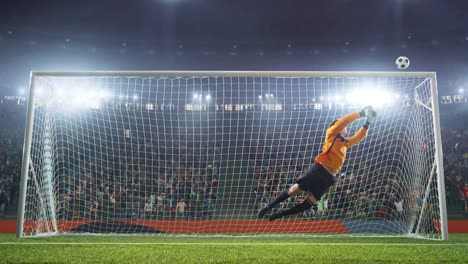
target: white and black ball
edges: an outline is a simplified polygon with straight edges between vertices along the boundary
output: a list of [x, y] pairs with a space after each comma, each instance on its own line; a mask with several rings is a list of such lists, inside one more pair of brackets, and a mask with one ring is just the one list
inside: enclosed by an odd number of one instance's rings
[[403, 70], [408, 68], [410, 64], [410, 60], [406, 57], [405, 56], [401, 56], [397, 58], [395, 64], [396, 62], [396, 64], [398, 68], [398, 69]]

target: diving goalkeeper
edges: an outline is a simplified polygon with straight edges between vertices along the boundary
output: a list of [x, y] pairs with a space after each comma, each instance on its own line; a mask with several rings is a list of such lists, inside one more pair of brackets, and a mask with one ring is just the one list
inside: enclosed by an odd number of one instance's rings
[[[289, 209], [280, 211], [271, 215], [268, 221], [272, 221], [285, 216], [300, 213], [309, 209], [320, 200], [322, 195], [335, 183], [335, 176], [340, 171], [345, 159], [347, 149], [361, 142], [366, 136], [369, 125], [376, 116], [376, 113], [371, 106], [367, 106], [360, 112], [354, 112], [332, 122], [326, 132], [326, 137], [323, 152], [316, 157], [315, 162], [302, 176], [298, 178], [294, 184], [287, 190], [282, 191], [279, 195], [264, 208], [258, 212], [258, 218], [263, 218], [267, 212], [283, 201], [290, 197], [305, 192], [309, 193], [306, 198], [302, 203], [296, 205]], [[366, 122], [353, 137], [346, 138], [347, 133], [346, 126], [358, 119], [366, 116]]]

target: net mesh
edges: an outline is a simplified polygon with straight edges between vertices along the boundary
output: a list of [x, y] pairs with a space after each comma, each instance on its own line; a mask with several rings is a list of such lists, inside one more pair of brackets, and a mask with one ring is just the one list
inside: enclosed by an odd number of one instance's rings
[[[434, 125], [431, 102], [431, 83], [429, 79], [416, 77], [290, 77], [243, 77], [211, 76], [208, 71], [205, 77], [169, 77], [156, 74], [144, 76], [35, 77], [34, 119], [31, 125], [33, 131], [24, 207], [23, 236], [33, 236], [69, 233], [128, 234], [323, 234], [404, 236], [413, 235], [429, 238], [440, 238], [440, 210], [437, 186], [438, 177], [435, 162]], [[303, 213], [272, 222], [256, 218], [256, 213], [281, 191], [287, 188], [314, 162], [314, 158], [321, 152], [326, 130], [332, 121], [370, 104], [378, 111], [378, 117], [370, 126], [367, 137], [359, 144], [348, 149], [346, 161], [336, 178], [336, 183], [321, 198], [317, 205]], [[274, 208], [273, 212], [291, 207], [304, 199], [303, 194], [289, 199]], [[361, 119], [348, 126], [348, 135], [353, 135], [365, 121]]]

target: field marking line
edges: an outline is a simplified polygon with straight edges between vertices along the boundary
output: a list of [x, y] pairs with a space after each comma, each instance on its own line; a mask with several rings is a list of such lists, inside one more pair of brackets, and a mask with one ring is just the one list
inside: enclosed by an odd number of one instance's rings
[[448, 244], [438, 243], [430, 244], [432, 243], [300, 243], [302, 242], [294, 243], [261, 243], [257, 242], [251, 243], [247, 242], [243, 243], [236, 242], [232, 243], [226, 242], [210, 242], [206, 243], [190, 242], [166, 242], [168, 243], [160, 242], [105, 242], [101, 243], [97, 242], [0, 242], [0, 245], [218, 245], [225, 246], [223, 245], [242, 246], [265, 246], [272, 245], [279, 246], [277, 245], [286, 246], [284, 245], [299, 246], [303, 245], [312, 246], [468, 246], [468, 243], [452, 243]]

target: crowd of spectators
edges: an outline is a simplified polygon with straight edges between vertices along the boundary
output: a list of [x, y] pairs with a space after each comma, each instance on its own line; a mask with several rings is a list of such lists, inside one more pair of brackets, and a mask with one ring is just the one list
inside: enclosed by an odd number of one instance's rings
[[[57, 123], [63, 133], [57, 136], [54, 148], [57, 154], [57, 161], [66, 164], [54, 173], [57, 218], [65, 219], [212, 219], [222, 194], [218, 186], [226, 181], [221, 178], [221, 148], [217, 144], [222, 142], [223, 134], [211, 130], [215, 127], [202, 123], [202, 117], [196, 125], [188, 123], [184, 126], [168, 124], [154, 128], [153, 132], [159, 129], [156, 134], [133, 134], [144, 130], [137, 127], [124, 127], [121, 122], [117, 130], [122, 132], [120, 136], [89, 125], [85, 130], [80, 130], [71, 123]], [[255, 210], [264, 206], [279, 192], [287, 188], [306, 170], [321, 147], [320, 135], [310, 133], [327, 127], [314, 127], [315, 122], [297, 122], [305, 118], [298, 115], [290, 118], [283, 117], [281, 126], [267, 118], [257, 126], [237, 123], [246, 131], [233, 137], [235, 126], [223, 126], [231, 136], [229, 144], [237, 148], [232, 142], [240, 140], [246, 142], [239, 150], [243, 159], [249, 159], [253, 175], [252, 192]], [[397, 172], [389, 166], [373, 166], [366, 164], [355, 151], [349, 155], [347, 162], [353, 166], [345, 166], [338, 176], [335, 184], [312, 209], [304, 213], [304, 217], [364, 217], [393, 218], [402, 215], [410, 203], [405, 193], [414, 192], [405, 186]], [[12, 214], [18, 200], [25, 114], [23, 106], [0, 106], [0, 204], [0, 217], [8, 211]], [[468, 211], [465, 202], [468, 198], [463, 192], [467, 182], [468, 154], [468, 129], [462, 127], [454, 128], [444, 124], [442, 128], [447, 200], [448, 208], [457, 211]], [[289, 199], [277, 206], [276, 210], [292, 207], [296, 203], [300, 203], [304, 197], [299, 196]], [[37, 201], [37, 195], [31, 187], [26, 194], [31, 201]], [[216, 135], [215, 141], [208, 135]], [[34, 161], [41, 162], [42, 156]], [[97, 152], [94, 146], [100, 146]]]
[[[311, 210], [307, 211], [300, 217], [311, 218], [321, 217], [332, 218], [337, 218], [341, 217], [354, 218], [374, 217], [383, 218], [395, 218], [403, 215], [403, 201], [402, 192], [409, 191], [405, 189], [394, 174], [383, 171], [370, 172], [369, 167], [365, 166], [351, 173], [341, 173], [337, 176], [335, 185], [328, 190]], [[276, 169], [259, 166], [255, 169], [256, 186], [253, 190], [253, 195], [256, 201], [255, 210], [264, 207], [281, 191], [290, 187], [299, 176], [308, 168], [305, 165], [300, 171], [295, 167], [291, 168], [287, 166], [277, 167]], [[287, 209], [303, 201], [304, 197], [300, 195], [295, 197], [291, 197], [278, 205], [272, 210], [282, 210]]]
[[442, 138], [444, 157], [444, 173], [446, 181], [446, 189], [447, 205], [449, 209], [461, 210], [468, 214], [468, 207], [466, 203], [468, 202], [468, 193], [465, 191], [468, 183], [468, 129], [464, 123], [459, 121], [466, 119], [466, 115], [458, 114], [452, 114], [443, 119], [445, 124], [442, 128]]
[[[212, 148], [208, 147], [207, 132], [202, 128], [196, 131], [170, 129], [154, 135], [141, 133], [142, 129], [122, 127], [123, 134], [100, 133], [98, 129], [89, 129], [84, 133], [73, 133], [73, 127], [68, 123], [62, 123], [63, 131], [71, 130], [60, 135], [59, 158], [65, 165], [59, 173], [56, 193], [62, 196], [57, 200], [61, 201], [58, 214], [60, 219], [79, 219], [83, 218], [104, 219], [210, 219], [214, 216], [214, 212], [218, 198], [218, 185], [219, 163]], [[102, 147], [98, 150], [93, 148], [94, 143]], [[140, 136], [136, 136], [139, 130]], [[187, 140], [190, 134], [191, 139]]]
[[0, 217], [4, 217], [6, 213], [13, 210], [17, 204], [19, 191], [19, 185], [21, 165], [21, 158], [24, 130], [24, 113], [15, 108], [5, 107], [0, 110]]
[[[274, 123], [260, 127], [260, 134], [264, 135], [262, 140], [257, 140], [252, 144], [255, 149], [255, 165], [253, 169], [254, 178], [252, 194], [255, 201], [253, 209], [259, 209], [266, 206], [280, 192], [290, 187], [298, 177], [309, 168], [314, 161], [315, 156], [321, 151], [323, 134], [328, 126], [322, 120], [321, 125], [309, 117], [299, 117], [302, 121], [295, 126], [296, 130], [288, 130], [289, 126], [282, 126], [278, 128]], [[389, 214], [401, 213], [402, 201], [401, 192], [403, 191], [399, 180], [390, 169], [390, 163], [398, 161], [391, 160], [383, 161], [386, 157], [382, 156], [375, 163], [384, 164], [381, 169], [376, 166], [368, 166], [362, 162], [365, 158], [356, 151], [348, 153], [347, 160], [343, 169], [337, 177], [336, 183], [311, 210], [305, 211], [303, 217], [308, 218], [313, 217], [336, 217], [349, 216], [355, 217], [374, 216], [383, 217]], [[300, 195], [288, 199], [276, 206], [273, 210], [287, 209], [303, 201], [304, 197]], [[369, 149], [368, 143], [364, 143], [362, 148]], [[319, 135], [314, 131], [324, 130]]]
[[[217, 199], [218, 182], [213, 170], [180, 166], [174, 169], [167, 167], [154, 176], [140, 166], [117, 166], [118, 172], [106, 168], [103, 173], [94, 170], [88, 171], [82, 170], [77, 177], [63, 177], [58, 186], [59, 201], [62, 201], [58, 210], [58, 219], [157, 219], [161, 220], [178, 219], [212, 219]], [[127, 175], [122, 176], [122, 172]]]
[[[54, 171], [54, 196], [57, 219], [158, 219], [162, 220], [177, 219], [212, 219], [219, 199], [219, 158], [214, 147], [209, 145], [206, 128], [191, 128], [160, 132], [161, 136], [136, 137], [137, 128], [121, 128], [122, 135], [105, 134], [89, 128], [85, 131], [78, 129], [71, 124], [58, 121], [55, 125], [64, 133], [55, 135], [54, 146], [56, 161], [64, 165]], [[13, 208], [18, 202], [18, 184], [20, 180], [21, 161], [25, 116], [24, 107], [16, 105], [0, 105], [0, 123], [6, 125], [0, 127], [1, 136], [0, 141], [0, 217], [7, 212], [14, 213]], [[40, 201], [38, 191], [30, 185], [27, 192], [27, 203], [26, 218], [34, 218], [37, 212], [33, 208]], [[46, 155], [41, 150], [31, 157], [33, 164], [45, 164]], [[38, 130], [34, 136], [43, 138], [45, 130]], [[101, 151], [94, 151], [95, 144], [102, 146]]]
[[[366, 159], [359, 159], [355, 151], [349, 155], [342, 170], [336, 177], [336, 184], [330, 188], [312, 209], [304, 213], [303, 217], [308, 218], [325, 217], [330, 218], [339, 217], [356, 218], [373, 217], [391, 219], [402, 216], [406, 212], [414, 213], [420, 210], [423, 202], [421, 198], [411, 197], [416, 191], [421, 196], [425, 195], [423, 190], [410, 187], [395, 166], [389, 166], [392, 162], [398, 163], [407, 158], [399, 157], [389, 161], [385, 155], [374, 159], [374, 167], [362, 162]], [[322, 147], [309, 141], [297, 142], [291, 131], [272, 133], [276, 129], [267, 127], [263, 132], [267, 141], [270, 135], [274, 140], [265, 144], [256, 142], [256, 161], [253, 169], [254, 179], [252, 196], [255, 201], [254, 206], [256, 210], [264, 207], [282, 191], [290, 187], [299, 176], [313, 163], [313, 159]], [[444, 169], [447, 203], [449, 210], [456, 212], [468, 212], [464, 202], [468, 200], [465, 186], [468, 181], [468, 127], [454, 128], [446, 125], [442, 127], [444, 158]], [[304, 200], [303, 195], [290, 198], [276, 206], [273, 210], [287, 209]], [[403, 145], [402, 137], [397, 137], [390, 145], [397, 148]], [[432, 207], [436, 203], [435, 198], [430, 198], [427, 207]], [[295, 151], [287, 150], [292, 146], [296, 146]], [[283, 141], [279, 138], [291, 138], [292, 140]], [[428, 145], [422, 144], [421, 149], [427, 149]], [[432, 189], [436, 188], [434, 179]], [[431, 193], [432, 197], [436, 197], [436, 193]], [[300, 145], [305, 143], [309, 146]], [[426, 174], [431, 175], [428, 170]]]

